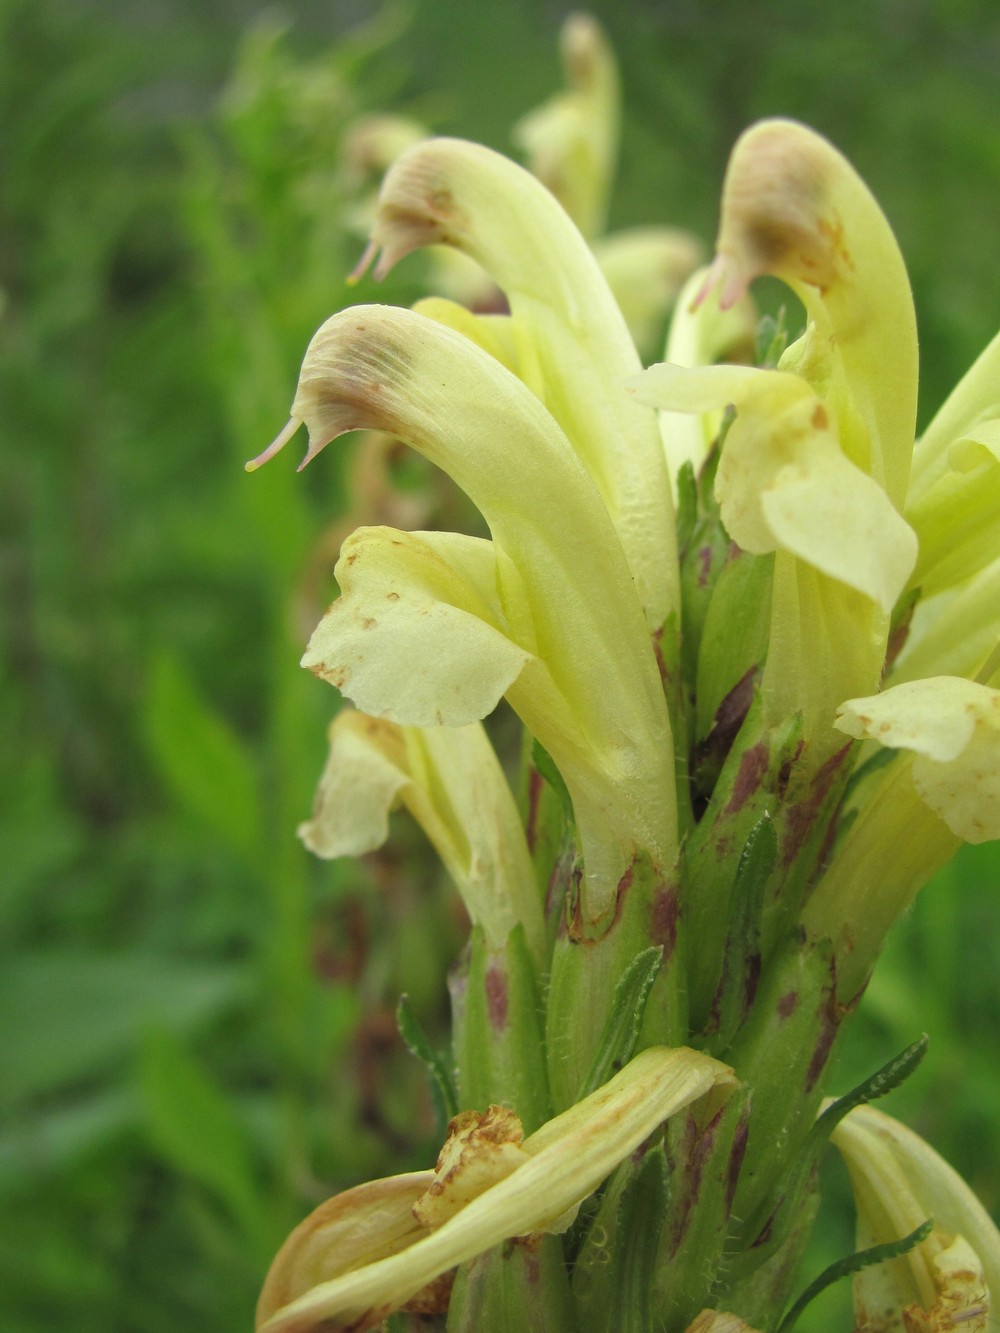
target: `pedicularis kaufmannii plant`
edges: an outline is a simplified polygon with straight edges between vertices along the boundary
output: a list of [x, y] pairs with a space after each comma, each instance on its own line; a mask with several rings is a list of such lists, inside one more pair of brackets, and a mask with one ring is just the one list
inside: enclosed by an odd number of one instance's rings
[[[839, 1102], [824, 1102], [826, 1070], [891, 926], [961, 843], [1000, 837], [1000, 542], [1000, 339], [988, 348], [915, 444], [917, 345], [908, 277], [890, 228], [864, 183], [831, 144], [802, 125], [777, 119], [753, 126], [736, 144], [726, 176], [715, 262], [692, 276], [673, 316], [666, 362], [643, 371], [628, 325], [589, 242], [540, 179], [495, 152], [450, 138], [417, 141], [391, 166], [380, 193], [368, 256], [379, 276], [417, 248], [442, 245], [474, 259], [503, 293], [509, 313], [481, 314], [442, 298], [410, 310], [364, 304], [332, 316], [309, 345], [288, 425], [258, 463], [307, 425], [309, 461], [343, 433], [368, 427], [391, 433], [448, 472], [483, 515], [491, 537], [362, 527], [345, 542], [336, 572], [341, 594], [314, 632], [303, 662], [357, 706], [339, 714], [306, 843], [323, 857], [362, 853], [382, 843], [390, 808], [401, 801], [424, 828], [466, 904], [472, 935], [452, 977], [453, 1037], [448, 1058], [431, 1063], [451, 1123], [435, 1169], [374, 1181], [332, 1198], [291, 1234], [260, 1297], [261, 1330], [372, 1329], [398, 1310], [446, 1315], [448, 1330], [788, 1330], [801, 1307], [796, 1269], [815, 1213], [818, 1156], [830, 1141], [847, 1162], [858, 1210], [858, 1251], [838, 1271], [854, 1273], [856, 1323], [861, 1330], [985, 1330], [998, 1324], [1000, 1235], [967, 1187], [924, 1141], [866, 1103], [896, 1084], [920, 1057], [913, 1047]], [[614, 146], [615, 69], [595, 27], [578, 18], [566, 32], [571, 91], [530, 118], [523, 133], [537, 169], [595, 238]], [[715, 364], [746, 340], [750, 282], [767, 273], [785, 282], [805, 307], [806, 332], [783, 350], [776, 340], [752, 364]], [[481, 723], [506, 697], [527, 737], [516, 799]], [[641, 265], [690, 241], [644, 238], [607, 265], [619, 290], [642, 293]]]

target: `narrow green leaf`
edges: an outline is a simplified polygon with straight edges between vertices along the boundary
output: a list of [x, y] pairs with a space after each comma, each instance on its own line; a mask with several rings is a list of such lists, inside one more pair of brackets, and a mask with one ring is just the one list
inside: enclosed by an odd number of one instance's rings
[[146, 950], [122, 953], [107, 950], [88, 952], [70, 946], [26, 952], [6, 960], [0, 975], [0, 1048], [3, 1052], [3, 1076], [0, 1082], [0, 1108], [5, 1110], [43, 1094], [106, 1073], [135, 1053], [141, 1034], [153, 1024], [186, 1033], [232, 1009], [246, 995], [246, 976], [238, 967], [195, 963]]
[[634, 1052], [647, 1002], [663, 958], [662, 947], [656, 946], [645, 950], [638, 954], [617, 982], [599, 1046], [590, 1070], [578, 1094], [577, 1101], [592, 1093], [628, 1062]]
[[678, 498], [676, 526], [678, 550], [683, 554], [690, 543], [693, 536], [698, 513], [698, 487], [693, 465], [690, 461], [685, 461], [678, 472], [677, 479]]
[[854, 1108], [886, 1095], [901, 1084], [919, 1065], [928, 1048], [928, 1037], [924, 1035], [849, 1092], [829, 1105], [810, 1128], [798, 1157], [789, 1168], [775, 1195], [777, 1202], [762, 1229], [768, 1240], [753, 1249], [758, 1261], [778, 1248], [787, 1234], [796, 1214], [796, 1204], [810, 1177], [824, 1147], [837, 1124]]
[[836, 1126], [851, 1110], [884, 1096], [902, 1084], [917, 1068], [926, 1054], [930, 1039], [924, 1034], [855, 1088], [835, 1101], [818, 1117], [809, 1137], [824, 1143]]
[[255, 859], [259, 848], [262, 814], [253, 756], [233, 730], [201, 695], [192, 680], [176, 657], [165, 653], [154, 662], [151, 674], [145, 724], [150, 749], [164, 781], [180, 803], [207, 824], [245, 857]]
[[140, 1057], [140, 1088], [146, 1128], [153, 1144], [171, 1166], [201, 1184], [220, 1200], [248, 1232], [255, 1232], [261, 1217], [261, 1205], [255, 1184], [252, 1154], [246, 1130], [221, 1090], [177, 1038], [162, 1028], [148, 1033]]
[[776, 833], [770, 815], [765, 811], [752, 829], [746, 841], [737, 866], [730, 908], [731, 925], [725, 948], [725, 957], [717, 1004], [719, 1042], [724, 1047], [744, 1019], [753, 1000], [761, 965], [761, 937], [760, 926], [766, 888], [777, 861], [778, 849]]
[[786, 318], [786, 310], [783, 304], [779, 309], [776, 317], [768, 314], [762, 316], [755, 331], [755, 364], [762, 368], [772, 369], [777, 367], [780, 358], [788, 343], [789, 335]]
[[906, 1254], [927, 1238], [933, 1228], [933, 1221], [928, 1219], [912, 1232], [897, 1241], [880, 1244], [852, 1254], [830, 1265], [809, 1284], [787, 1312], [778, 1327], [777, 1333], [788, 1333], [813, 1299], [834, 1282], [877, 1264], [886, 1262]]
[[440, 1126], [443, 1130], [459, 1108], [452, 1075], [447, 1063], [439, 1051], [434, 1048], [418, 1018], [407, 994], [402, 994], [397, 1005], [396, 1020], [400, 1036], [410, 1052], [425, 1065], [430, 1081], [431, 1092]]

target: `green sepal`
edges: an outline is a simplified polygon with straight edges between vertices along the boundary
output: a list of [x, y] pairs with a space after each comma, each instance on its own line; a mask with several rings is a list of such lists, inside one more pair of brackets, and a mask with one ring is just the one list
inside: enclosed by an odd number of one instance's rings
[[549, 754], [537, 740], [532, 739], [531, 756], [532, 762], [540, 775], [558, 797], [567, 822], [572, 822], [572, 802], [563, 777]]
[[[618, 1297], [619, 1282], [623, 1276], [618, 1251], [634, 1243], [628, 1229], [648, 1227], [653, 1234], [649, 1242], [655, 1246], [651, 1261], [654, 1265], [663, 1230], [669, 1198], [669, 1174], [661, 1140], [652, 1142], [638, 1163], [630, 1159], [622, 1162], [607, 1183], [597, 1202], [586, 1205], [567, 1239], [578, 1238], [575, 1253], [570, 1243], [566, 1249], [572, 1260], [572, 1289], [581, 1328], [614, 1329], [622, 1312]], [[636, 1178], [649, 1158], [656, 1158], [658, 1177], [637, 1195], [631, 1191]], [[651, 1190], [654, 1194], [653, 1211], [647, 1219], [637, 1207], [643, 1194]], [[655, 1267], [649, 1270], [650, 1285], [646, 1300], [651, 1296]], [[645, 1262], [644, 1254], [634, 1256], [636, 1261]], [[639, 1241], [644, 1252], [647, 1242]]]
[[666, 1219], [669, 1196], [669, 1179], [666, 1159], [661, 1146], [646, 1152], [639, 1165], [633, 1167], [621, 1196], [618, 1212], [617, 1236], [612, 1255], [611, 1291], [616, 1333], [648, 1333], [654, 1326], [654, 1284], [661, 1237]]
[[917, 587], [904, 591], [893, 609], [887, 643], [883, 677], [887, 676], [908, 640], [914, 614], [921, 600], [922, 590]]
[[755, 364], [762, 369], [776, 369], [789, 340], [786, 308], [782, 304], [776, 316], [764, 314], [759, 320], [755, 330], [754, 345]]
[[408, 995], [403, 993], [398, 1001], [396, 1013], [396, 1023], [401, 1038], [409, 1051], [423, 1063], [428, 1074], [431, 1094], [434, 1105], [439, 1128], [443, 1133], [452, 1117], [457, 1114], [459, 1107], [452, 1072], [443, 1056], [432, 1044], [417, 1016]]
[[543, 894], [549, 942], [553, 943], [568, 889], [578, 858], [572, 808], [564, 782], [548, 752], [525, 730], [523, 734], [518, 803], [539, 890]]
[[674, 755], [675, 787], [677, 802], [678, 837], [682, 838], [688, 834], [694, 822], [694, 811], [691, 801], [691, 785], [689, 775], [690, 738], [693, 724], [690, 690], [685, 680], [682, 662], [682, 643], [678, 628], [681, 619], [676, 610], [671, 612], [662, 625], [651, 637], [664, 695], [670, 718]]
[[712, 741], [712, 732], [727, 733], [730, 744], [736, 735], [727, 722], [726, 701], [745, 676], [757, 674], [766, 657], [770, 626], [770, 609], [773, 555], [756, 556], [731, 547], [707, 605], [697, 662], [695, 740], [703, 755], [698, 776], [699, 785], [709, 794], [728, 751], [716, 740]]
[[795, 941], [766, 969], [750, 1014], [725, 1055], [751, 1091], [753, 1111], [751, 1131], [734, 1201], [734, 1216], [741, 1219], [739, 1245], [747, 1251], [745, 1269], [758, 1265], [767, 1250], [765, 1225], [774, 1213], [789, 1164], [797, 1160], [812, 1129], [822, 1096], [822, 1084], [845, 1014], [836, 999], [833, 954], [829, 942]]
[[689, 692], [693, 694], [697, 675], [697, 667], [703, 628], [716, 582], [730, 555], [732, 542], [723, 525], [713, 490], [720, 445], [717, 441], [697, 478], [694, 522], [685, 514], [685, 541], [679, 548], [682, 619], [681, 626], [681, 664], [685, 683]]
[[922, 1036], [845, 1095], [832, 1102], [814, 1121], [805, 1138], [801, 1150], [785, 1171], [773, 1192], [775, 1202], [772, 1212], [762, 1224], [760, 1236], [752, 1245], [755, 1263], [779, 1249], [796, 1224], [801, 1200], [815, 1176], [821, 1155], [831, 1134], [843, 1118], [857, 1107], [887, 1095], [913, 1073], [927, 1052], [928, 1037]]
[[765, 891], [772, 878], [777, 860], [778, 849], [774, 823], [766, 810], [750, 832], [738, 861], [728, 916], [730, 923], [720, 984], [713, 1009], [713, 1026], [715, 1030], [715, 1042], [720, 1050], [725, 1050], [751, 1007], [760, 977], [762, 954], [760, 924], [762, 919]]
[[713, 1010], [724, 965], [734, 887], [733, 862], [764, 815], [778, 813], [789, 772], [801, 749], [801, 721], [795, 716], [768, 733], [760, 724], [761, 707], [756, 696], [740, 734], [726, 761], [706, 811], [685, 846], [683, 883], [691, 887], [683, 906], [689, 953], [688, 969], [691, 1000], [691, 1031], [710, 1031], [714, 1025]]
[[676, 480], [677, 488], [676, 528], [678, 550], [683, 552], [691, 545], [698, 514], [698, 485], [693, 465], [690, 460], [686, 460], [679, 469]]
[[680, 959], [681, 947], [677, 886], [663, 875], [646, 855], [636, 856], [619, 882], [610, 913], [598, 923], [586, 920], [578, 878], [572, 880], [554, 948], [546, 1011], [546, 1035], [550, 1086], [555, 1110], [560, 1112], [576, 1102], [580, 1089], [595, 1067], [618, 983], [638, 955], [651, 948], [662, 947], [662, 963], [644, 1009], [639, 1047], [654, 1044], [677, 1046], [683, 1043], [687, 1030], [687, 1016]]
[[733, 1200], [746, 1150], [750, 1128], [751, 1097], [743, 1087], [706, 1123], [691, 1112], [667, 1122], [665, 1129], [666, 1152], [670, 1168], [671, 1201], [666, 1223], [661, 1238], [654, 1287], [655, 1306], [665, 1326], [683, 1328], [703, 1309], [713, 1305], [718, 1284], [727, 1270], [728, 1252], [733, 1230]]
[[472, 931], [465, 963], [454, 971], [450, 980], [458, 1097], [460, 1108], [485, 1111], [491, 1103], [512, 1106], [529, 1135], [551, 1117], [537, 973], [526, 945], [523, 927], [517, 926], [500, 949], [490, 947], [480, 926]]
[[450, 1299], [446, 1327], [448, 1333], [576, 1333], [580, 1326], [576, 1319], [560, 1238], [552, 1235], [537, 1235], [508, 1241], [485, 1252], [459, 1269]]
[[616, 983], [600, 1044], [591, 1068], [578, 1093], [578, 1101], [589, 1095], [605, 1083], [632, 1058], [639, 1035], [648, 999], [663, 959], [663, 947], [648, 948], [638, 954]]

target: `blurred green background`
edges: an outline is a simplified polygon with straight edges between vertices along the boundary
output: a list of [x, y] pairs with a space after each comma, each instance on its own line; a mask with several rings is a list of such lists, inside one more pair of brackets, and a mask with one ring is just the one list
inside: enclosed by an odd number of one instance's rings
[[[82, 1333], [247, 1329], [265, 1266], [289, 1227], [332, 1189], [431, 1159], [437, 1130], [420, 1070], [395, 1036], [394, 1005], [403, 989], [432, 1033], [445, 1022], [443, 975], [461, 940], [461, 923], [407, 826], [391, 851], [360, 865], [315, 865], [294, 838], [322, 763], [332, 694], [295, 665], [313, 613], [331, 592], [331, 526], [345, 507], [345, 449], [296, 479], [294, 448], [252, 479], [240, 467], [282, 426], [306, 339], [326, 315], [353, 299], [413, 300], [421, 290], [417, 259], [382, 288], [344, 286], [361, 244], [346, 228], [343, 132], [363, 112], [387, 107], [508, 151], [510, 125], [558, 86], [557, 33], [563, 5], [422, 0], [405, 9], [311, 1], [277, 12], [226, 0], [0, 0], [0, 400], [2, 404], [3, 763], [0, 846], [0, 1324], [11, 1333], [63, 1327]], [[1000, 9], [993, 0], [801, 0], [796, 5], [678, 0], [666, 5], [594, 5], [622, 60], [626, 114], [613, 224], [667, 221], [712, 237], [725, 158], [738, 131], [761, 114], [797, 115], [833, 138], [872, 185], [895, 227], [913, 278], [921, 332], [923, 420], [1000, 325]], [[1000, 1205], [997, 847], [966, 854], [934, 885], [893, 941], [842, 1058], [843, 1088], [928, 1029], [931, 1055], [893, 1104], [967, 1175], [992, 1210]], [[835, 1206], [814, 1263], [850, 1248], [849, 1224]], [[813, 1327], [850, 1326], [840, 1297], [828, 1297]]]

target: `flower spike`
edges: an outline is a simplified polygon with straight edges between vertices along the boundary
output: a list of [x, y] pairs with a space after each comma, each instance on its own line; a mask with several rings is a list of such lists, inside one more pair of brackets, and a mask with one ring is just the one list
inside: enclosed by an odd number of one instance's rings
[[527, 115], [513, 128], [512, 139], [528, 156], [528, 169], [555, 195], [587, 239], [597, 236], [604, 228], [617, 152], [620, 111], [619, 79], [614, 55], [598, 23], [589, 15], [577, 13], [568, 17], [559, 36], [567, 88]]

